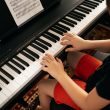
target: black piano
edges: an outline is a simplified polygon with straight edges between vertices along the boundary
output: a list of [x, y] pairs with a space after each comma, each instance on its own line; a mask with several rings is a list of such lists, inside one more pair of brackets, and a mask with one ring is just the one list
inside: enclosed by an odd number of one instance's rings
[[[64, 49], [65, 47], [61, 45], [60, 44], [60, 40], [62, 37], [63, 33], [69, 32], [71, 33], [73, 32], [79, 35], [80, 35], [98, 19], [102, 16], [106, 9], [106, 4], [105, 0], [50, 0], [34, 0], [34, 2], [38, 3], [40, 3], [36, 5], [41, 8], [39, 9], [37, 13], [33, 14], [32, 13], [23, 21], [17, 20], [18, 17], [18, 19], [22, 16], [22, 13], [18, 13], [16, 18], [12, 11], [10, 7], [17, 4], [21, 0], [8, 0], [1, 0], [0, 3], [0, 14], [2, 15], [0, 18], [0, 52], [0, 109], [7, 109], [8, 106], [14, 102], [14, 100], [18, 99], [21, 94], [22, 93], [42, 74], [40, 62], [45, 53], [49, 53], [55, 56], [59, 55]], [[20, 6], [22, 8], [26, 5], [19, 5], [19, 7], [16, 8], [15, 6], [14, 11], [17, 12]], [[29, 5], [29, 1], [32, 2], [32, 0], [27, 0]], [[27, 10], [25, 8], [24, 13], [25, 14]], [[29, 11], [33, 9], [29, 7], [31, 9], [27, 11]], [[32, 5], [30, 5], [34, 7], [33, 3]]]

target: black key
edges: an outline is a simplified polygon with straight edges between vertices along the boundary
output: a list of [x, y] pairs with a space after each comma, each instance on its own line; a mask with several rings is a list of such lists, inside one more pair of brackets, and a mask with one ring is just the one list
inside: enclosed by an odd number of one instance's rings
[[77, 8], [76, 6], [76, 9], [87, 14], [91, 13], [90, 12], [78, 6]]
[[36, 41], [32, 42], [38, 45], [43, 48], [43, 49], [48, 50], [48, 47], [40, 42], [39, 43], [36, 39]]
[[95, 9], [95, 6], [93, 6], [84, 2], [81, 4], [83, 5], [90, 8]]
[[23, 49], [28, 53], [35, 57], [35, 58], [39, 59], [39, 55], [34, 52], [31, 50], [27, 48]]
[[84, 18], [84, 17], [81, 16], [71, 11], [72, 12], [68, 13], [76, 17], [76, 19], [77, 17], [79, 21], [80, 20]]
[[24, 70], [25, 70], [25, 67], [24, 67], [20, 64], [19, 63], [12, 59], [11, 62], [21, 69]]
[[0, 92], [2, 90], [1, 86], [0, 88]]
[[73, 25], [77, 25], [77, 22], [74, 21], [67, 18], [64, 18], [65, 20], [73, 24]]
[[66, 33], [68, 31], [62, 28], [57, 25], [52, 26], [54, 27], [59, 30], [60, 30], [64, 33]]
[[74, 10], [72, 12], [76, 13], [77, 14], [83, 16], [81, 17], [86, 17], [86, 15], [82, 13], [78, 12]]
[[96, 1], [100, 3], [102, 3], [103, 0], [93, 0]]
[[48, 47], [52, 47], [52, 45], [51, 44], [47, 42], [42, 39], [39, 38], [38, 41], [39, 41], [48, 46]]
[[12, 80], [15, 78], [7, 72], [1, 68], [0, 67], [0, 71], [5, 75]]
[[30, 65], [28, 63], [17, 56], [14, 58], [23, 64], [28, 67]]
[[88, 12], [92, 12], [92, 10], [88, 8], [82, 6], [78, 6], [81, 8], [88, 11]]
[[68, 31], [70, 31], [70, 28], [67, 27], [59, 23], [56, 23], [57, 26], [58, 24], [58, 26], [63, 28], [64, 29]]
[[85, 0], [85, 2], [87, 2], [88, 4], [88, 2], [92, 5], [96, 6], [96, 7], [100, 4], [89, 0]]
[[8, 81], [3, 77], [0, 75], [0, 80], [2, 80], [5, 84], [9, 84], [9, 81]]
[[26, 57], [32, 61], [35, 61], [35, 58], [34, 58], [30, 55], [23, 51], [21, 51], [21, 55], [22, 54]]
[[[49, 32], [45, 32], [45, 33], [53, 38], [54, 38], [58, 41], [61, 39], [57, 36]], [[55, 25], [55, 27], [56, 27], [56, 26]]]
[[57, 41], [53, 38], [44, 33], [43, 36], [53, 42], [56, 43]]
[[57, 33], [61, 35], [63, 35], [63, 32], [62, 31], [57, 29], [58, 28], [52, 27], [51, 26], [51, 30], [52, 30]]
[[64, 19], [61, 19], [61, 23], [62, 21], [63, 23], [68, 25], [72, 27], [74, 27], [74, 24], [73, 24], [69, 22]]
[[70, 16], [69, 17], [74, 19], [78, 21], [82, 21], [80, 20], [82, 19], [70, 13], [66, 16]]
[[34, 44], [31, 44], [31, 46], [42, 53], [45, 53], [45, 51], [41, 48], [38, 46]]
[[20, 74], [22, 72], [19, 70], [15, 67], [9, 63], [5, 64], [17, 73]]
[[83, 17], [76, 15], [71, 12], [71, 13], [68, 14], [72, 15], [72, 18], [78, 21], [80, 21], [84, 18]]

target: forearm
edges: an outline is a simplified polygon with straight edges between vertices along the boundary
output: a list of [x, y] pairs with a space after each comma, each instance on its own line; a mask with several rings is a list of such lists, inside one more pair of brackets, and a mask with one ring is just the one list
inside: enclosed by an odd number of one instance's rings
[[56, 79], [62, 86], [69, 96], [70, 96], [74, 103], [76, 103], [76, 105], [78, 105], [81, 109], [82, 110], [100, 110], [106, 106], [106, 105], [110, 104], [110, 101], [103, 98], [98, 95], [97, 92], [96, 87], [95, 87], [88, 93], [84, 90], [78, 85], [64, 72], [60, 72], [60, 74], [59, 72], [55, 78], [56, 78]]
[[93, 49], [104, 52], [109, 53], [110, 51], [110, 39], [108, 40], [87, 40], [88, 47], [87, 45], [88, 49]]
[[84, 110], [88, 110], [87, 103], [86, 104], [86, 99], [88, 95], [88, 93], [78, 86], [71, 78], [66, 75], [68, 74], [64, 74], [63, 76], [57, 78], [58, 82], [62, 85], [65, 90], [72, 99], [80, 108]]

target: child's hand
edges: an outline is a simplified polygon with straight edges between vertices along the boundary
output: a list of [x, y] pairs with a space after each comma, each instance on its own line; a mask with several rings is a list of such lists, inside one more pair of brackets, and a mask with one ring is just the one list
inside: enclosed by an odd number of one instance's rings
[[60, 76], [63, 72], [64, 74], [64, 69], [63, 64], [61, 60], [57, 58], [55, 58], [52, 56], [48, 54], [46, 54], [43, 58], [41, 64], [43, 65], [42, 70], [46, 71], [47, 72], [53, 77], [57, 79], [58, 76], [59, 78], [59, 74]]
[[75, 34], [73, 34], [65, 33], [63, 38], [61, 40], [61, 44], [64, 45], [71, 45], [72, 47], [66, 49], [65, 51], [69, 52], [73, 51], [77, 51], [82, 50], [87, 48], [87, 41], [83, 39]]

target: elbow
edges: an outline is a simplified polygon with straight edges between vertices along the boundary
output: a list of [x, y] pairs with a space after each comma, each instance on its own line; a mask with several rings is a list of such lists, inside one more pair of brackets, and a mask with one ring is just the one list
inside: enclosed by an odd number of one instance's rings
[[92, 105], [91, 103], [93, 102], [89, 101], [88, 96], [86, 96], [84, 100], [82, 102], [81, 107], [80, 105], [81, 110], [95, 110], [95, 109]]

